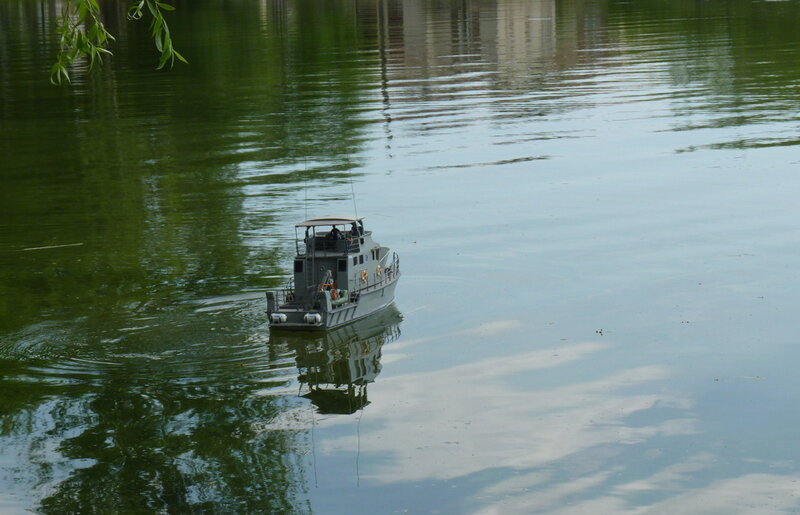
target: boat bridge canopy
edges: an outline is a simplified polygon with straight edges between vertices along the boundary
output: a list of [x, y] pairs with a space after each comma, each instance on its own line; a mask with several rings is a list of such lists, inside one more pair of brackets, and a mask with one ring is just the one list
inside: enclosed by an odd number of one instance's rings
[[363, 217], [335, 216], [323, 216], [325, 217], [314, 218], [298, 223], [294, 227], [315, 227], [322, 226], [345, 225], [349, 225], [358, 222], [360, 223], [363, 219]]

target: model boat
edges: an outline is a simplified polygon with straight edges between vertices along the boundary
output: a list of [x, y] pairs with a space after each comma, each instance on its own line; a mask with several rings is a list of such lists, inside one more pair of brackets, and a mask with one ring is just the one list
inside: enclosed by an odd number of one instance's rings
[[294, 274], [283, 289], [267, 292], [267, 310], [270, 327], [274, 329], [299, 330], [322, 330], [335, 328], [363, 318], [384, 308], [393, 302], [395, 287], [400, 276], [399, 259], [396, 253], [389, 257], [389, 248], [381, 246], [373, 240], [371, 231], [365, 230], [362, 218], [328, 216], [306, 220], [295, 225], [295, 237], [296, 255], [293, 265]]

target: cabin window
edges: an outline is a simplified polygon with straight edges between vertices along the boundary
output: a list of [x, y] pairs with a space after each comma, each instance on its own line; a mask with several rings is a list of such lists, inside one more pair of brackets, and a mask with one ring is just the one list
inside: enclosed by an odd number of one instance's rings
[[343, 259], [342, 260], [338, 260], [338, 271], [341, 272], [346, 272], [347, 270], [347, 261]]
[[362, 264], [364, 263], [364, 255], [360, 255], [359, 258], [359, 263]]
[[294, 263], [294, 272], [297, 273], [303, 273], [303, 261], [301, 260], [295, 260]]
[[358, 264], [358, 256], [354, 256], [353, 259], [353, 264], [354, 266]]

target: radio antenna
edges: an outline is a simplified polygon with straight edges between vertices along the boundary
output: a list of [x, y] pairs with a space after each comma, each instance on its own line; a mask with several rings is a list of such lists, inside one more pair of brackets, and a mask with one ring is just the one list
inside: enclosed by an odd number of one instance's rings
[[358, 219], [356, 201], [353, 183], [352, 176], [350, 176], [350, 181], [352, 198], [354, 206], [354, 210], [355, 218]]
[[308, 220], [308, 207], [307, 188], [308, 190], [307, 182], [308, 178], [307, 167], [307, 156], [304, 156], [304, 195], [305, 220]]

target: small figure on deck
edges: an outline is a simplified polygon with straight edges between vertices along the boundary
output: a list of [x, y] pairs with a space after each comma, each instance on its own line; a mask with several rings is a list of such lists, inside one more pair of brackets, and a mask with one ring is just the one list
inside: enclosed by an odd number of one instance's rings
[[329, 234], [330, 239], [334, 240], [338, 240], [343, 239], [343, 236], [341, 232], [336, 226], [332, 226], [332, 229]]

